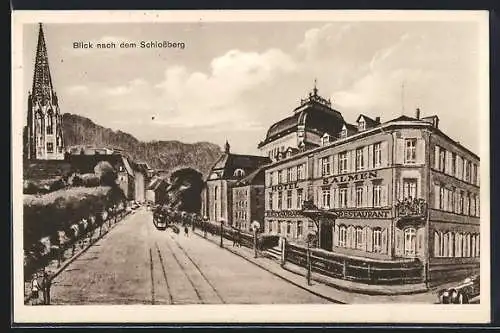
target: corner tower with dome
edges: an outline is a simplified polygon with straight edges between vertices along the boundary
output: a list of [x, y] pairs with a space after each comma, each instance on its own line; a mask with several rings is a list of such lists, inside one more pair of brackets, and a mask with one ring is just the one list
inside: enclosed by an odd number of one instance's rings
[[258, 148], [264, 156], [267, 156], [274, 161], [288, 154], [294, 154], [299, 151], [308, 150], [320, 146], [322, 141], [322, 137], [326, 134], [332, 137], [337, 137], [346, 123], [340, 112], [332, 108], [331, 100], [319, 96], [315, 81], [314, 87], [306, 99], [301, 99], [299, 106], [294, 109], [292, 115], [277, 122], [272, 125], [267, 132], [265, 139], [258, 144]]

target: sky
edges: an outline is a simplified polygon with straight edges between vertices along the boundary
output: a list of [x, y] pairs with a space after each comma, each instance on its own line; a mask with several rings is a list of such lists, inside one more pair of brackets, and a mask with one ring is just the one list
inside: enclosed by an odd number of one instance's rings
[[[474, 152], [479, 153], [479, 27], [477, 22], [347, 22], [234, 22], [71, 24], [45, 24], [44, 29], [52, 78], [59, 99], [61, 111], [88, 117], [99, 125], [130, 133], [140, 140], [177, 140], [188, 143], [208, 141], [222, 146], [227, 139], [234, 153], [258, 154], [257, 146], [273, 123], [292, 114], [293, 110], [312, 89], [316, 78], [320, 96], [332, 99], [334, 108], [340, 111], [348, 122], [354, 122], [360, 113], [386, 121], [404, 114], [414, 116], [416, 107], [421, 109], [422, 116], [439, 115], [441, 130]], [[74, 48], [73, 42], [133, 42], [165, 41], [185, 43], [185, 48], [88, 49]], [[31, 90], [38, 26], [30, 24], [24, 26], [23, 50], [24, 86], [27, 94]]]

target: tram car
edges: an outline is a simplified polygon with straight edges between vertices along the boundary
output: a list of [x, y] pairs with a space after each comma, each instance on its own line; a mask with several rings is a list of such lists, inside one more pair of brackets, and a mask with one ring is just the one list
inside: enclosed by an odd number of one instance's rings
[[167, 217], [161, 206], [159, 206], [154, 208], [153, 215], [153, 223], [157, 230], [162, 230], [160, 231], [166, 230], [167, 226]]

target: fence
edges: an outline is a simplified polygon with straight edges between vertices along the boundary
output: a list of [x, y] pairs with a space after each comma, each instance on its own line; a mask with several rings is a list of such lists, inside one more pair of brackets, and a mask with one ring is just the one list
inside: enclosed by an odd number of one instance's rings
[[[419, 283], [423, 281], [423, 264], [417, 259], [409, 261], [399, 262], [366, 261], [359, 259], [331, 254], [327, 254], [311, 248], [311, 271], [330, 277], [371, 284], [382, 284], [389, 285]], [[307, 267], [307, 249], [296, 245], [285, 244], [285, 260], [302, 267]]]

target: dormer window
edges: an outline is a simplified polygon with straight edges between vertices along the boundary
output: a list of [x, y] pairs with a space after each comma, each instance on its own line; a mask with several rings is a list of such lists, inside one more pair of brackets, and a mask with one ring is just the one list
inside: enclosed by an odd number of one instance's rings
[[342, 138], [346, 138], [347, 136], [347, 129], [345, 125], [342, 128], [342, 129], [340, 133], [340, 137]]
[[364, 131], [366, 128], [366, 123], [364, 119], [365, 118], [361, 118], [358, 123], [358, 130], [360, 131]]
[[322, 145], [327, 145], [330, 141], [330, 135], [327, 133], [326, 133], [322, 136], [321, 141]]
[[233, 174], [234, 177], [241, 178], [245, 176], [245, 173], [243, 169], [236, 169]]
[[292, 150], [290, 149], [289, 148], [286, 152], [286, 156], [287, 158], [292, 157]]

